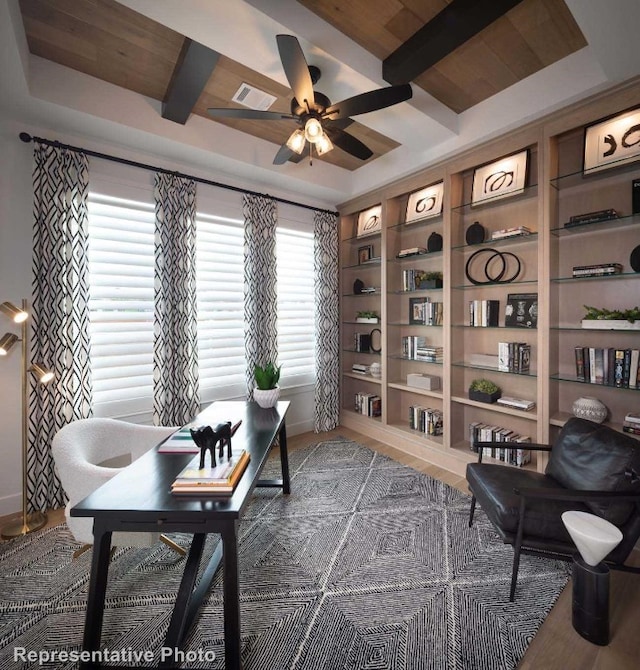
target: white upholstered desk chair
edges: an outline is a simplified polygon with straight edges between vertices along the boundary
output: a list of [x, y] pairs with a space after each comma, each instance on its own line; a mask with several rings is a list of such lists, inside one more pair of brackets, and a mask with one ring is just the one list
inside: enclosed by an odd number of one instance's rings
[[[69, 501], [65, 509], [66, 522], [75, 539], [85, 545], [74, 553], [75, 558], [93, 545], [93, 518], [70, 517], [71, 508], [134, 461], [174, 432], [178, 428], [146, 426], [108, 418], [90, 418], [75, 421], [65, 426], [56, 433], [52, 442], [52, 452], [59, 478]], [[183, 556], [186, 551], [168, 538], [158, 533], [115, 532], [112, 537], [113, 546], [151, 547], [159, 539]]]

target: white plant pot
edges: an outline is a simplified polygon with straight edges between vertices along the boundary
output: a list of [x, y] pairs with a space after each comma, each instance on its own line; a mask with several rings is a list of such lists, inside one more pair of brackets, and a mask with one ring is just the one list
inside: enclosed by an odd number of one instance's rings
[[640, 321], [630, 322], [627, 320], [606, 320], [586, 319], [581, 322], [583, 329], [606, 330], [640, 330]]
[[265, 408], [272, 408], [277, 404], [280, 393], [280, 388], [277, 387], [273, 389], [263, 390], [255, 388], [253, 392], [253, 398], [260, 407]]

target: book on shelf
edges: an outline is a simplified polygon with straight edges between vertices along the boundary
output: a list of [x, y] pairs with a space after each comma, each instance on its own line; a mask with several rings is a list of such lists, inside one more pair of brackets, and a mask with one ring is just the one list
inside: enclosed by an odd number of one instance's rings
[[640, 349], [617, 349], [612, 347], [604, 348], [574, 346], [575, 358], [576, 380], [594, 384], [614, 386], [620, 388], [640, 388]]
[[640, 436], [640, 426], [639, 424], [623, 422], [623, 432], [631, 434]]
[[537, 328], [538, 302], [538, 293], [523, 293], [521, 294], [508, 294], [507, 299], [507, 304], [505, 310], [505, 327]]
[[419, 405], [413, 405], [409, 407], [409, 425], [410, 429], [419, 431], [429, 435], [439, 436], [443, 434], [443, 414], [441, 410], [437, 409], [423, 407]]
[[469, 302], [470, 321], [469, 325], [475, 327], [497, 327], [499, 324], [499, 308], [500, 304], [499, 300], [473, 300]]
[[491, 233], [491, 239], [494, 240], [504, 239], [512, 237], [522, 236], [526, 236], [531, 234], [531, 230], [526, 226], [517, 226], [514, 227], [503, 229], [498, 230]]
[[240, 449], [227, 460], [226, 455], [218, 458], [216, 466], [200, 468], [200, 455], [198, 455], [181, 471], [172, 484], [171, 492], [175, 494], [220, 495], [228, 495], [232, 493], [243, 474], [250, 460], [249, 452], [244, 449]]
[[573, 278], [580, 277], [608, 276], [622, 273], [623, 267], [620, 263], [606, 263], [604, 264], [600, 264], [584, 266], [574, 266], [572, 269], [572, 274]]
[[403, 249], [397, 254], [397, 258], [404, 258], [409, 256], [418, 255], [422, 255], [427, 253], [427, 249], [422, 247], [413, 247], [411, 248]]
[[498, 342], [498, 371], [526, 374], [530, 372], [531, 348], [530, 344], [519, 342]]
[[582, 225], [620, 218], [619, 217], [619, 213], [614, 209], [611, 208], [578, 215], [571, 216], [569, 221], [564, 224], [564, 228], [569, 228]]
[[443, 302], [432, 301], [428, 298], [421, 297], [419, 298], [409, 298], [409, 323], [412, 325], [427, 325], [431, 326], [442, 325], [443, 319]]
[[630, 412], [626, 414], [624, 421], [627, 423], [636, 424], [640, 427], [640, 412], [636, 413], [634, 413]]
[[352, 372], [358, 374], [365, 375], [369, 374], [370, 370], [370, 366], [365, 364], [354, 363], [352, 366]]
[[363, 392], [357, 392], [354, 397], [354, 409], [357, 413], [365, 416], [374, 417], [382, 416], [382, 401], [380, 396], [376, 394]]
[[507, 396], [503, 396], [497, 400], [497, 404], [505, 406], [523, 410], [528, 411], [536, 407], [536, 403], [533, 401], [515, 397]]
[[520, 434], [507, 428], [493, 425], [489, 425], [479, 422], [471, 422], [469, 426], [469, 443], [472, 451], [477, 451], [476, 442], [501, 442], [511, 445], [509, 449], [497, 446], [489, 447], [483, 447], [483, 457], [490, 457], [518, 467], [523, 467], [531, 461], [531, 451], [525, 447], [512, 447], [513, 443], [524, 444], [531, 442], [531, 438]]

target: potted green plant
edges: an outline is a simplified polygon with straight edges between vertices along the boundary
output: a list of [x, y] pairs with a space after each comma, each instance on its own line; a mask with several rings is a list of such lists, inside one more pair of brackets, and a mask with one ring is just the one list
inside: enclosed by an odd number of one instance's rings
[[423, 289], [428, 289], [443, 288], [443, 276], [442, 272], [436, 271], [425, 271], [420, 274], [417, 284], [418, 288]]
[[375, 311], [371, 311], [364, 310], [356, 312], [356, 322], [363, 323], [378, 323], [379, 319], [379, 314]]
[[469, 399], [486, 403], [495, 403], [501, 396], [501, 389], [492, 381], [484, 379], [476, 379], [471, 382], [468, 393]]
[[256, 385], [253, 391], [253, 398], [261, 408], [270, 408], [275, 406], [279, 398], [280, 390], [278, 384], [282, 366], [277, 366], [272, 362], [268, 362], [264, 367], [256, 364], [254, 367], [254, 374]]

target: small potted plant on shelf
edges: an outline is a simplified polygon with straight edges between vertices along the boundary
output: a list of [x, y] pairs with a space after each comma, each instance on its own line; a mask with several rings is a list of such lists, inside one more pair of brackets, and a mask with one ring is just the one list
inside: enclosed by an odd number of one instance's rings
[[379, 314], [375, 311], [369, 311], [363, 310], [365, 311], [358, 311], [356, 314], [356, 322], [361, 323], [378, 323], [379, 319]]
[[270, 408], [275, 406], [279, 398], [280, 390], [278, 383], [282, 366], [277, 366], [270, 362], [263, 367], [258, 365], [254, 365], [254, 375], [256, 383], [256, 387], [253, 392], [253, 398], [261, 408]]
[[495, 403], [501, 396], [501, 389], [492, 381], [484, 379], [476, 379], [471, 382], [468, 393], [469, 399], [480, 402], [489, 403]]
[[582, 321], [582, 328], [587, 329], [598, 329], [613, 330], [617, 329], [626, 330], [640, 329], [640, 307], [636, 307], [624, 310], [599, 308], [584, 305], [587, 312]]
[[442, 272], [436, 271], [424, 271], [420, 275], [417, 282], [417, 288], [422, 289], [434, 289], [443, 287], [443, 276]]

